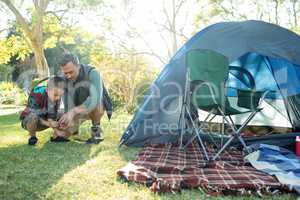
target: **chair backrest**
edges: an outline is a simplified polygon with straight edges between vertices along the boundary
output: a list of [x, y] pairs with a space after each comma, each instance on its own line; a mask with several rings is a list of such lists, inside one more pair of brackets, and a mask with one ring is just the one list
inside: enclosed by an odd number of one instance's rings
[[196, 83], [193, 93], [192, 98], [192, 103], [196, 106], [201, 109], [207, 110], [211, 108], [216, 105], [223, 105], [225, 96], [224, 94], [225, 82], [228, 78], [229, 66], [229, 62], [227, 58], [223, 55], [219, 53], [209, 50], [202, 50], [198, 49], [196, 50], [191, 50], [187, 53], [186, 58], [186, 64], [191, 84]]

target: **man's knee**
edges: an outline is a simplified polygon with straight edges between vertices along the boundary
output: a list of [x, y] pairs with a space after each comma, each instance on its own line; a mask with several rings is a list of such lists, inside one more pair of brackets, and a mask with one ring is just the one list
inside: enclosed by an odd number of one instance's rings
[[99, 121], [102, 117], [105, 111], [104, 107], [103, 105], [99, 105], [88, 114], [90, 119], [99, 119]]

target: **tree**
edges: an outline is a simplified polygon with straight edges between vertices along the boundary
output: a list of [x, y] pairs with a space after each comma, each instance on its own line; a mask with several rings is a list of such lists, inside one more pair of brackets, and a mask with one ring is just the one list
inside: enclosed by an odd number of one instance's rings
[[291, 0], [289, 1], [288, 12], [293, 14], [290, 16], [291, 18], [290, 22], [291, 21], [290, 25], [292, 29], [293, 30], [299, 33], [300, 33], [300, 28], [298, 24], [298, 16], [300, 9], [300, 4], [299, 0]]
[[45, 57], [44, 50], [43, 30], [44, 16], [48, 5], [50, 0], [33, 0], [34, 5], [34, 9], [32, 13], [32, 24], [30, 24], [13, 3], [12, 1], [8, 0], [0, 0], [0, 1], [4, 3], [15, 16], [18, 23], [22, 29], [23, 32], [25, 37], [26, 41], [34, 53], [36, 66], [37, 68], [37, 74], [42, 77], [46, 76], [49, 74], [49, 70], [47, 62]]
[[154, 67], [150, 67], [145, 60], [141, 54], [137, 53], [135, 49], [131, 49], [131, 52], [127, 51], [128, 54], [111, 55], [102, 48], [98, 49], [101, 47], [101, 41], [97, 40], [91, 47], [90, 57], [92, 65], [97, 67], [101, 73], [101, 75], [112, 96], [114, 105], [116, 107], [120, 107], [125, 108], [127, 112], [132, 113], [135, 109], [143, 95], [153, 81], [156, 76], [158, 71]]
[[[41, 77], [46, 77], [49, 73], [49, 69], [47, 61], [45, 57], [44, 48], [45, 50], [45, 40], [43, 32], [44, 32], [44, 20], [47, 14], [53, 14], [61, 22], [65, 13], [71, 9], [82, 14], [83, 11], [92, 8], [96, 9], [102, 2], [102, 0], [84, 0], [80, 1], [70, 0], [53, 1], [49, 0], [33, 0], [33, 6], [31, 10], [29, 19], [26, 18], [26, 15], [22, 14], [21, 9], [25, 7], [23, 3], [25, 1], [19, 1], [20, 6], [18, 7], [14, 1], [8, 0], [0, 0], [0, 2], [4, 3], [9, 10], [14, 14], [19, 25], [22, 31], [22, 33], [26, 42], [32, 51], [34, 55], [36, 67], [37, 74]], [[59, 7], [64, 8], [60, 10], [48, 11], [47, 9], [50, 2], [55, 3], [51, 6], [55, 8]], [[61, 16], [57, 15], [61, 12]]]
[[[155, 64], [159, 66], [165, 65], [183, 43], [187, 41], [192, 34], [192, 27], [194, 24], [195, 9], [192, 9], [196, 0], [164, 0], [154, 4], [150, 1], [146, 2], [142, 2], [137, 0], [127, 0], [120, 4], [113, 6], [113, 12], [117, 13], [115, 21], [123, 21], [123, 34], [119, 27], [114, 27], [114, 23], [112, 21], [112, 31], [109, 32], [114, 34], [114, 28], [118, 31], [119, 35], [114, 35], [113, 39], [113, 43], [120, 42], [116, 45], [119, 49], [121, 48], [125, 53], [129, 53], [132, 47], [136, 50], [135, 54], [140, 54], [146, 56], [146, 57], [156, 61]], [[147, 7], [149, 3], [149, 6], [155, 5], [151, 11], [145, 8], [145, 12], [143, 15], [139, 15], [142, 6]], [[144, 21], [147, 26], [139, 26], [140, 21]]]
[[[271, 0], [259, 1], [251, 0], [247, 1], [235, 0], [204, 0], [202, 1], [198, 0], [198, 4], [200, 5], [200, 10], [204, 10], [208, 12], [199, 12], [197, 18], [197, 23], [198, 27], [204, 27], [215, 22], [226, 21], [256, 20], [261, 20], [277, 24], [284, 27], [291, 29], [295, 31], [299, 30], [298, 24], [299, 2], [298, 0]], [[286, 16], [286, 13], [291, 13], [291, 15]]]

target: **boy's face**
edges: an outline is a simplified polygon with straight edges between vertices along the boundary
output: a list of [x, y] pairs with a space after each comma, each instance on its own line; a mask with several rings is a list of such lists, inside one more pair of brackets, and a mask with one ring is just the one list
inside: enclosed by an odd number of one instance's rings
[[55, 102], [59, 101], [64, 93], [64, 90], [60, 88], [54, 87], [52, 88], [48, 88], [48, 95], [49, 99], [53, 102]]

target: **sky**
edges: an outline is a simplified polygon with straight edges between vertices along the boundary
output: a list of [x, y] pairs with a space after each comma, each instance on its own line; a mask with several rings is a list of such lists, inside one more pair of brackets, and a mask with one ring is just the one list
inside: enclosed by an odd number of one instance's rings
[[[128, 47], [134, 47], [137, 52], [150, 52], [154, 51], [167, 62], [169, 58], [168, 51], [167, 49], [170, 48], [170, 35], [157, 24], [166, 24], [166, 18], [162, 10], [163, 7], [162, 0], [154, 0], [150, 1], [144, 0], [137, 0], [135, 1], [131, 0], [129, 4], [124, 0], [120, 4], [120, 0], [112, 0], [110, 2], [114, 9], [108, 9], [106, 13], [102, 13], [109, 17], [112, 22], [112, 31], [110, 32], [104, 33], [108, 39], [108, 46], [115, 48], [119, 48], [121, 43]], [[178, 28], [184, 28], [184, 32], [189, 38], [194, 30], [194, 25], [196, 9], [193, 3], [195, 0], [189, 0], [182, 8], [182, 12], [180, 12], [177, 21]], [[89, 32], [102, 34], [105, 29], [101, 31], [101, 21], [99, 21], [97, 17], [91, 17], [91, 20], [86, 21], [87, 17], [83, 17], [81, 23]], [[162, 67], [164, 64], [154, 57], [148, 57], [148, 61], [156, 67]], [[185, 42], [185, 38], [178, 37], [179, 47]], [[169, 12], [170, 5], [165, 5]]]

